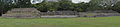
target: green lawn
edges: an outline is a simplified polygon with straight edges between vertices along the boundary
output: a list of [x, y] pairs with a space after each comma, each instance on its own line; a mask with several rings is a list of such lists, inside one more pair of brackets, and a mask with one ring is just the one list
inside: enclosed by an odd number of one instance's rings
[[104, 17], [90, 18], [86, 18], [82, 17], [76, 18], [44, 18], [30, 19], [15, 19], [11, 18], [13, 19], [7, 18], [0, 18], [0, 27], [120, 27], [120, 16], [117, 16], [113, 17]]

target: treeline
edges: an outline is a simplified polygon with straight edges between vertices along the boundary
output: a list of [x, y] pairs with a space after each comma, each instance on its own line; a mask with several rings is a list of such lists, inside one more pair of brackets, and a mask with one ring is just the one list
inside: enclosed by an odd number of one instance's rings
[[[101, 0], [92, 0], [88, 3], [83, 3], [85, 2], [79, 3], [72, 3], [71, 1], [65, 0], [61, 0], [58, 2], [44, 2], [32, 5], [34, 6], [34, 7], [41, 11], [74, 11], [83, 12], [91, 10], [114, 10], [119, 12], [120, 6], [120, 2], [116, 1], [111, 1], [113, 2], [109, 1], [106, 1], [106, 4], [105, 2], [101, 2]], [[116, 2], [117, 2], [117, 3], [116, 4]]]
[[[36, 8], [40, 11], [44, 12], [51, 11], [74, 11], [83, 12], [91, 10], [114, 10], [120, 12], [120, 2], [119, 2], [115, 4], [113, 5], [115, 6], [107, 5], [100, 5], [100, 3], [95, 1], [98, 1], [96, 0], [92, 0], [88, 3], [83, 3], [85, 2], [79, 3], [73, 3], [70, 1], [65, 0], [61, 0], [58, 2], [48, 2], [42, 1], [44, 2], [36, 4], [32, 4], [31, 5], [30, 0], [23, 0], [25, 1], [19, 0], [20, 1], [13, 4], [14, 3], [8, 3], [0, 2], [0, 15], [6, 13], [7, 11], [12, 9], [13, 8]], [[107, 3], [106, 2], [106, 4], [107, 4]]]
[[82, 11], [86, 11], [84, 10], [86, 9], [90, 6], [88, 4], [90, 3], [80, 3], [76, 4], [71, 2], [72, 1], [65, 0], [61, 0], [58, 2], [44, 2], [36, 4], [34, 4], [32, 5], [40, 11], [80, 11], [78, 12]]

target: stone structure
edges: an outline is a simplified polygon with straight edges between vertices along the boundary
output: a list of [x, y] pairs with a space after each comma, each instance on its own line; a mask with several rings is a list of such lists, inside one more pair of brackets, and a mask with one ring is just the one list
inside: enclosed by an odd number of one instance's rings
[[69, 18], [74, 17], [78, 17], [77, 14], [78, 16], [78, 12], [74, 11], [57, 11], [53, 12], [40, 12], [41, 18]]
[[2, 15], [2, 17], [15, 18], [40, 18], [40, 15], [38, 10], [34, 8], [16, 8], [12, 9], [12, 10], [7, 12], [7, 13]]
[[41, 15], [78, 15], [78, 12], [76, 11], [57, 11], [53, 12], [40, 12]]
[[116, 16], [120, 16], [120, 13], [117, 12], [112, 10], [97, 10], [93, 11], [83, 12], [79, 12], [79, 17], [103, 17]]
[[116, 16], [120, 16], [120, 14], [118, 12], [110, 10], [98, 10], [92, 11], [84, 12], [70, 11], [62, 11], [48, 12], [41, 12], [34, 8], [16, 8], [12, 9], [12, 10], [7, 12], [7, 13], [2, 15], [2, 17], [13, 18], [65, 18], [78, 17], [103, 17]]
[[118, 13], [118, 12], [111, 10], [95, 10], [91, 11], [86, 11], [89, 13]]

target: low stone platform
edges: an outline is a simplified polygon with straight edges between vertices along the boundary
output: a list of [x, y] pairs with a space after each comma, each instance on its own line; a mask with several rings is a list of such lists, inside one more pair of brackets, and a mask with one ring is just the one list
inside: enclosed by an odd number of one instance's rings
[[55, 15], [51, 16], [41, 16], [41, 18], [68, 18], [79, 17], [76, 15]]
[[7, 12], [7, 13], [2, 15], [2, 17], [13, 18], [40, 18], [40, 15], [38, 10], [34, 8], [15, 8], [11, 10]]
[[116, 16], [120, 16], [120, 13], [117, 12], [112, 10], [97, 10], [93, 11], [83, 12], [79, 12], [79, 15], [77, 16], [82, 17], [107, 17]]

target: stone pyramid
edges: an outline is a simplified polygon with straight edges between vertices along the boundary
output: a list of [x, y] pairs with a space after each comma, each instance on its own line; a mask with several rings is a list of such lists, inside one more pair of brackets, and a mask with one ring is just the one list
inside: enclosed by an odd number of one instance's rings
[[40, 18], [40, 14], [39, 13], [41, 12], [34, 8], [15, 8], [9, 11], [5, 14], [2, 15], [2, 17], [13, 18]]

